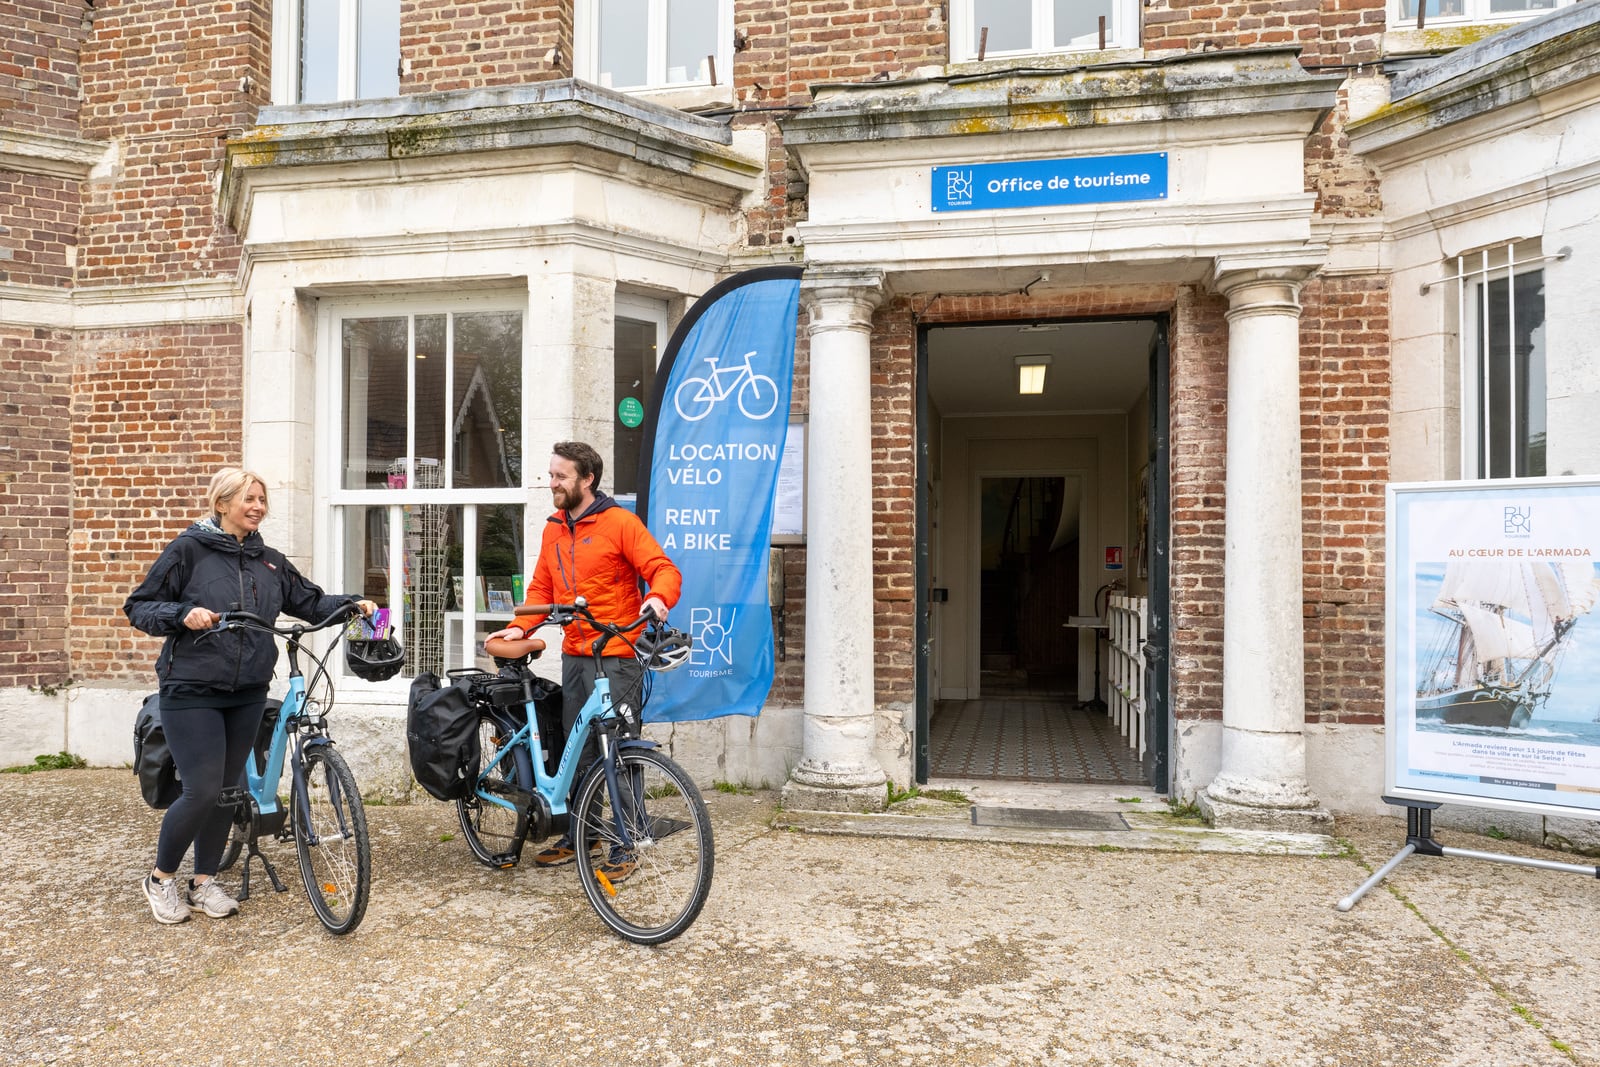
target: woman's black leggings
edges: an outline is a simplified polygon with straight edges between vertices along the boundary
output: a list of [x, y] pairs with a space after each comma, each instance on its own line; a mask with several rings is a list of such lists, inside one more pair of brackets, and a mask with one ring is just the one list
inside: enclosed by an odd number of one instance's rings
[[216, 875], [233, 816], [233, 808], [218, 807], [217, 800], [223, 787], [238, 784], [249, 752], [259, 729], [265, 707], [264, 701], [227, 708], [162, 708], [162, 725], [181, 781], [182, 795], [167, 810], [160, 829], [155, 868], [170, 874], [177, 872], [186, 851], [193, 845], [195, 875]]

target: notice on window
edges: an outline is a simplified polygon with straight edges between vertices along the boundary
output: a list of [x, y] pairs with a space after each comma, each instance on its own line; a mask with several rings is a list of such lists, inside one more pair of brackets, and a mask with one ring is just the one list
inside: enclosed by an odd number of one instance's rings
[[791, 423], [788, 428], [776, 486], [772, 532], [771, 536], [774, 543], [800, 543], [804, 537], [805, 453], [805, 423]]
[[1398, 797], [1600, 818], [1600, 491], [1600, 481], [1557, 478], [1390, 486], [1388, 496], [1388, 595], [1387, 792]]

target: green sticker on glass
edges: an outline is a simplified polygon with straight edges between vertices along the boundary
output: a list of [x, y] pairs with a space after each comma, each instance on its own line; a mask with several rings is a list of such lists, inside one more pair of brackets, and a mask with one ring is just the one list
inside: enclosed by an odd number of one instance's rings
[[624, 426], [631, 429], [637, 427], [643, 422], [644, 410], [642, 403], [635, 397], [626, 397], [618, 404], [618, 417]]

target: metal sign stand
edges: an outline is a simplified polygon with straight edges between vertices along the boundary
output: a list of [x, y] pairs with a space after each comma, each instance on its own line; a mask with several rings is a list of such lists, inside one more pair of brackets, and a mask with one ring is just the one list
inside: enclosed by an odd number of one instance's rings
[[1338, 902], [1337, 909], [1347, 913], [1369, 891], [1385, 878], [1406, 858], [1414, 853], [1425, 855], [1476, 859], [1587, 875], [1600, 879], [1600, 866], [1587, 866], [1441, 846], [1432, 839], [1431, 814], [1441, 803], [1397, 798], [1385, 795], [1381, 798], [1389, 804], [1407, 807], [1407, 843], [1398, 853], [1352, 893]]

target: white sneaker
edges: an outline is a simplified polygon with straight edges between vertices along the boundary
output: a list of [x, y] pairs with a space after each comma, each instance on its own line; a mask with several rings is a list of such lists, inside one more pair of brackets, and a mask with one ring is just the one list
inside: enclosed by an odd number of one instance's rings
[[164, 924], [176, 924], [190, 920], [190, 911], [183, 898], [182, 888], [175, 877], [160, 881], [156, 880], [153, 875], [147, 875], [142, 881], [142, 887], [153, 914], [157, 921]]
[[237, 914], [239, 910], [238, 901], [230, 896], [214, 878], [196, 886], [192, 881], [186, 895], [188, 910], [200, 911], [212, 918], [222, 918]]

